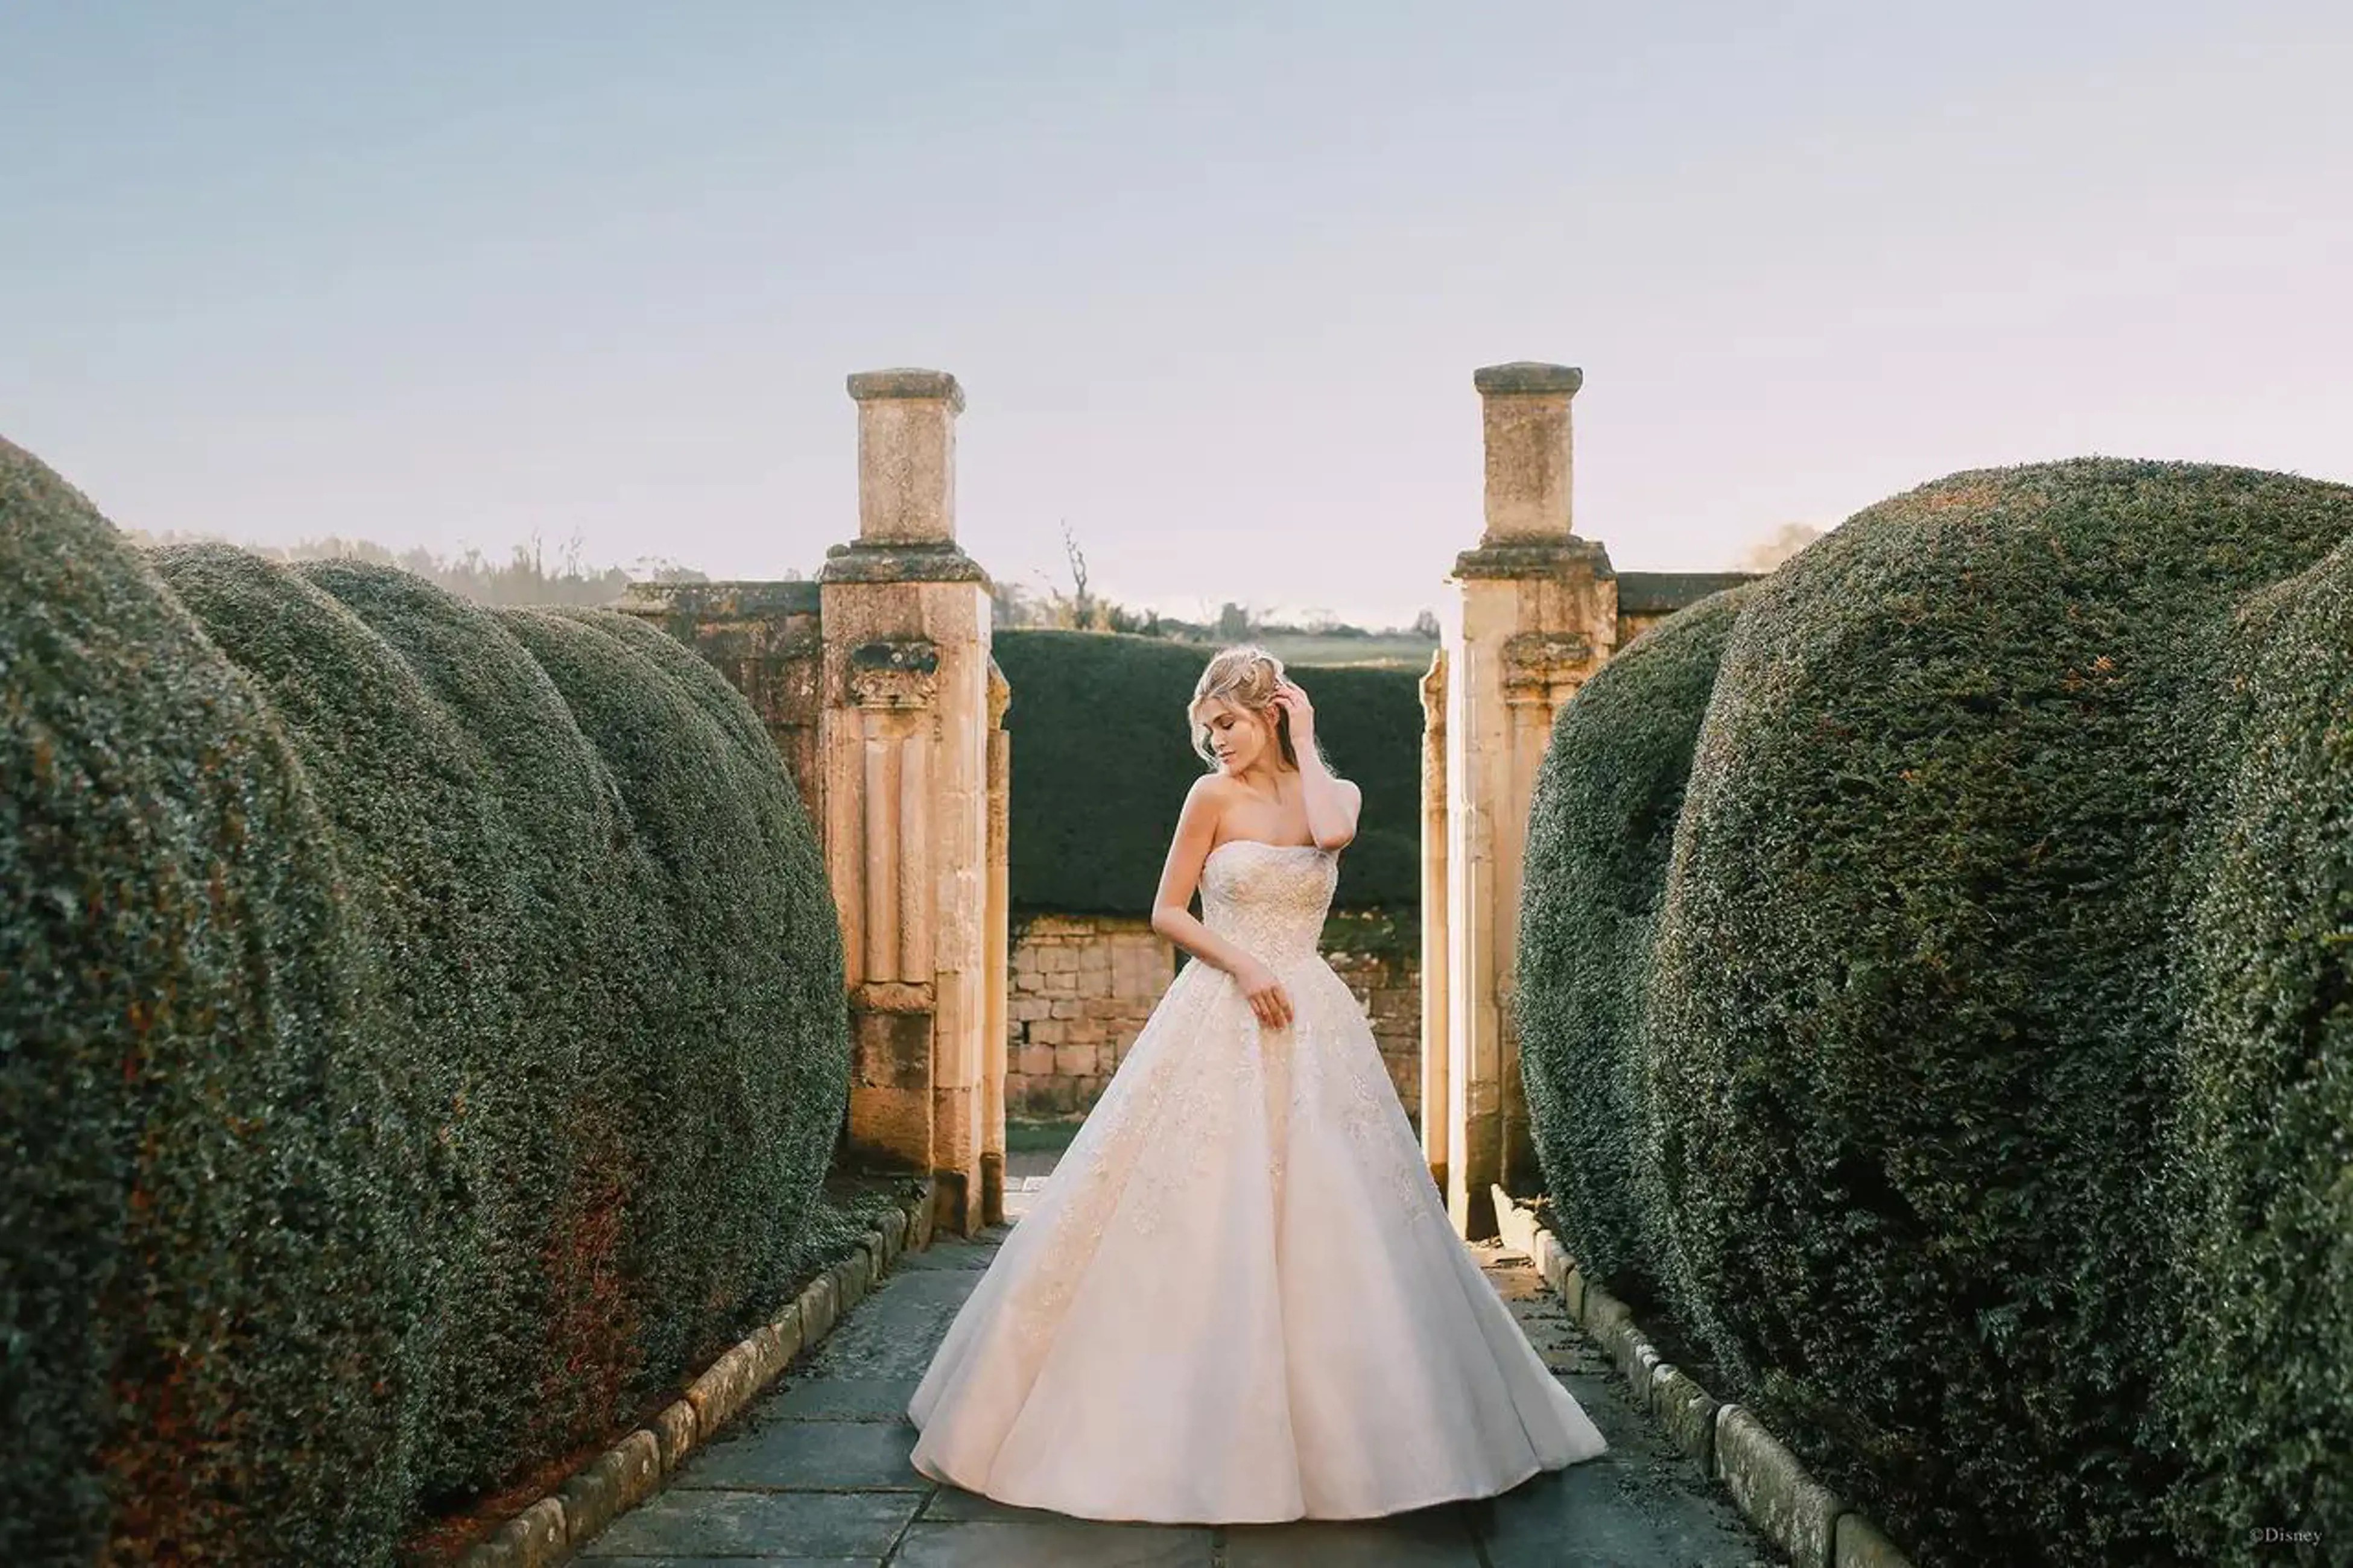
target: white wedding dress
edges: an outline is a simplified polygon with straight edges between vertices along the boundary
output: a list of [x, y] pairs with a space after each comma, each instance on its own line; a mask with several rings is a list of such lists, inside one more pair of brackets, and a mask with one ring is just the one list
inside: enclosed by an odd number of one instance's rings
[[1208, 963], [1189, 962], [1171, 984], [1045, 1186], [955, 1316], [907, 1409], [921, 1432], [911, 1460], [923, 1475], [1004, 1502], [1101, 1520], [1202, 1523], [1366, 1518], [1504, 1491], [1534, 1474], [1602, 1454], [1607, 1441], [1536, 1353], [1452, 1227], [1360, 1006], [1316, 947], [1337, 874], [1335, 851], [1235, 839], [1210, 852], [1201, 877], [1205, 924], [1268, 964], [1292, 998], [1292, 1025], [1264, 1031], [1232, 977]]

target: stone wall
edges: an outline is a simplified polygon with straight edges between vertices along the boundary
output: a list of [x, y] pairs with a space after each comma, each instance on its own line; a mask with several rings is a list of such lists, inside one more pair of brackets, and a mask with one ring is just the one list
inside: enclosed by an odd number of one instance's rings
[[1366, 1009], [1392, 1083], [1409, 1119], [1419, 1128], [1422, 1015], [1418, 922], [1411, 918], [1377, 913], [1338, 912], [1327, 923], [1322, 943], [1326, 959]]
[[817, 749], [822, 710], [822, 636], [819, 584], [797, 581], [633, 584], [614, 606], [667, 630], [721, 670], [760, 714], [814, 822], [823, 822]]
[[[1008, 969], [1007, 1115], [1029, 1119], [1076, 1119], [1091, 1109], [1176, 973], [1179, 951], [1140, 917], [1036, 914], [1016, 922]], [[1420, 1084], [1420, 1010], [1417, 936], [1409, 921], [1343, 913], [1327, 924], [1324, 943], [1326, 957], [1368, 1012], [1391, 1081], [1417, 1127]]]
[[1008, 966], [1007, 1114], [1015, 1117], [1060, 1118], [1082, 1115], [1091, 1107], [1175, 975], [1176, 949], [1139, 917], [1037, 914], [1016, 920]]

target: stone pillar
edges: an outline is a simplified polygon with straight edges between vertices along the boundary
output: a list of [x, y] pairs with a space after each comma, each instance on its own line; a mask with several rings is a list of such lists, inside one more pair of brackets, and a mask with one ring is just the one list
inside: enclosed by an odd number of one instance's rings
[[[964, 397], [953, 376], [929, 370], [884, 370], [849, 377], [859, 416], [860, 537], [832, 549], [819, 576], [822, 639], [820, 752], [826, 852], [843, 931], [854, 1043], [847, 1153], [857, 1163], [929, 1173], [936, 1182], [935, 1228], [966, 1236], [985, 1223], [984, 1151], [991, 1144], [986, 1081], [991, 947], [987, 932], [990, 595], [986, 574], [955, 545], [953, 524], [954, 421]], [[993, 1139], [1002, 1148], [1001, 1114]]]
[[1009, 973], [1009, 736], [1002, 723], [1011, 698], [1008, 681], [992, 659], [988, 672], [987, 900], [985, 916], [987, 1009], [983, 1082], [982, 1222], [1003, 1224], [1006, 1147], [1005, 1104], [1009, 1042], [1008, 996]]
[[1447, 1025], [1448, 881], [1445, 721], [1446, 655], [1441, 647], [1419, 684], [1425, 724], [1421, 765], [1421, 956], [1419, 968], [1421, 1015], [1419, 1123], [1425, 1158], [1437, 1186], [1444, 1192], [1449, 1184], [1450, 1079]]
[[1523, 852], [1534, 785], [1555, 713], [1615, 648], [1615, 577], [1603, 547], [1572, 532], [1570, 404], [1582, 377], [1573, 367], [1523, 363], [1482, 368], [1473, 377], [1483, 404], [1486, 524], [1479, 546], [1458, 556], [1452, 576], [1461, 592], [1445, 627], [1443, 689], [1444, 806], [1445, 1167], [1448, 1205], [1459, 1233], [1472, 1239], [1496, 1234], [1490, 1185], [1530, 1196], [1541, 1186], [1520, 1081], [1512, 1002]]

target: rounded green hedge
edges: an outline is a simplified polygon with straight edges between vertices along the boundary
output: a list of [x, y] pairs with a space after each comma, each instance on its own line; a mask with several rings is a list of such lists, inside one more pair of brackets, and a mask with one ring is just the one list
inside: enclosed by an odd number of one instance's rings
[[637, 911], [663, 983], [662, 1026], [630, 1042], [632, 1120], [658, 1132], [662, 1180], [648, 1194], [650, 1243], [674, 1291], [659, 1319], [670, 1334], [656, 1359], [671, 1370], [723, 1346], [772, 1304], [793, 1271], [800, 1226], [825, 1174], [848, 1101], [849, 1054], [844, 961], [829, 885], [800, 800], [756, 717], [723, 680], [654, 631], [614, 612], [506, 609], [498, 617], [546, 671], [617, 784], [622, 806], [658, 872], [652, 905]]
[[[1185, 795], [1205, 767], [1187, 737], [1185, 709], [1213, 649], [1146, 637], [1060, 630], [1008, 630], [993, 636], [993, 655], [1012, 689], [1005, 721], [1010, 753], [1009, 885], [1014, 910], [1130, 915], [1148, 914]], [[1318, 735], [1334, 769], [1356, 783], [1363, 794], [1357, 836], [1341, 857], [1335, 909], [1413, 908], [1419, 902], [1421, 715], [1417, 676], [1403, 670], [1302, 668], [1294, 672], [1314, 705]]]
[[2275, 1562], [2281, 1549], [2254, 1540], [2260, 1526], [2317, 1531], [2323, 1542], [2353, 1538], [2353, 544], [2251, 605], [2238, 629], [2221, 705], [2221, 789], [2193, 866], [2183, 945], [2186, 1009], [2172, 1185], [2186, 1316], [2168, 1363], [2163, 1405], [2193, 1470], [2171, 1513], [2197, 1561]]
[[[656, 875], [622, 810], [613, 780], [548, 677], [495, 616], [396, 567], [324, 560], [291, 569], [406, 667], [411, 685], [438, 712], [434, 770], [450, 780], [417, 799], [418, 782], [401, 773], [353, 780], [362, 814], [353, 831], [381, 858], [383, 881], [420, 880], [427, 890], [416, 913], [439, 928], [403, 931], [397, 908], [385, 913], [422, 984], [485, 986], [487, 1038], [439, 1042], [431, 1056], [464, 1098], [448, 1101], [436, 1136], [458, 1141], [453, 1158], [465, 1177], [448, 1215], [489, 1277], [479, 1292], [448, 1301], [451, 1399], [434, 1405], [424, 1479], [428, 1500], [467, 1497], [600, 1432], [664, 1366], [646, 1350], [665, 1330], [634, 1247], [639, 1189], [659, 1178], [658, 1135], [633, 1121], [630, 1066], [666, 1029], [656, 1006], [657, 959], [643, 915]], [[404, 875], [396, 822], [433, 806], [441, 789], [469, 795], [448, 846], [449, 866]], [[353, 722], [385, 722], [382, 707], [353, 691]], [[362, 895], [378, 905], [412, 897], [377, 883]], [[455, 1017], [427, 1012], [416, 1027], [443, 1032]], [[482, 973], [482, 944], [498, 947], [497, 971]]]
[[[636, 1163], [611, 1147], [586, 1148], [572, 1114], [594, 1115], [609, 1098], [586, 1079], [602, 1020], [572, 1010], [546, 967], [529, 968], [530, 933], [540, 921], [526, 870], [533, 847], [512, 823], [490, 776], [501, 761], [470, 747], [460, 726], [394, 647], [354, 614], [297, 571], [222, 544], [166, 548], [151, 556], [159, 573], [227, 655], [259, 682], [293, 743], [342, 852], [349, 905], [368, 942], [372, 985], [368, 1026], [353, 1046], [379, 1057], [400, 1098], [378, 1113], [385, 1125], [421, 1128], [424, 1196], [402, 1205], [426, 1222], [395, 1238], [430, 1283], [412, 1351], [423, 1386], [416, 1391], [427, 1491], [465, 1491], [491, 1482], [538, 1423], [575, 1431], [596, 1417], [577, 1405], [596, 1380], [585, 1372], [548, 1403], [554, 1365], [627, 1366], [623, 1347], [575, 1343], [548, 1331], [569, 1318], [589, 1279], [618, 1269], [618, 1254], [582, 1205], [551, 1201], [609, 1173], [629, 1185]], [[585, 1228], [607, 1253], [569, 1271], [548, 1268]]]
[[2179, 1318], [2167, 1279], [2165, 1198], [2156, 1167], [2169, 1116], [2180, 1005], [2168, 933], [2189, 825], [2213, 786], [2211, 721], [2232, 606], [2353, 538], [2353, 489], [2290, 477], [2208, 466], [2092, 459], [1955, 475], [1864, 510], [1765, 582], [1735, 625], [1695, 752], [1656, 949], [1644, 1072], [1668, 1279], [1686, 1321], [1835, 1490], [1873, 1502], [1895, 1536], [1989, 1559], [2079, 1563], [2162, 1560], [2167, 1532], [2151, 1504], [2179, 1479], [2147, 1398]]
[[1658, 1216], [1637, 1199], [1635, 1154], [1649, 1105], [1641, 1091], [1641, 1036], [1651, 970], [1651, 950], [1694, 747], [1727, 637], [1753, 585], [1712, 595], [1660, 623], [1614, 656], [1556, 714], [1534, 794], [1525, 855], [1517, 945], [1514, 1012], [1523, 1083], [1555, 1226], [1587, 1276], [1638, 1306], [1658, 1294], [1654, 1261], [1665, 1244], [1643, 1227]]
[[11, 1164], [1, 1205], [0, 1416], [12, 1446], [0, 1479], [0, 1558], [11, 1563], [360, 1561], [399, 1523], [408, 1500], [399, 1379], [403, 1327], [420, 1286], [394, 1246], [406, 1194], [375, 1178], [401, 1165], [407, 1130], [375, 1114], [397, 1097], [372, 1056], [347, 1048], [372, 1023], [362, 943], [339, 895], [351, 876], [265, 697], [209, 644], [183, 607], [86, 500], [20, 449], [0, 441], [0, 1131]]
[[605, 614], [493, 616], [395, 569], [333, 561], [288, 569], [223, 546], [169, 548], [143, 562], [80, 497], [16, 448], [0, 446], [0, 689], [9, 721], [0, 762], [0, 1125], [16, 1162], [0, 1216], [1, 1410], [21, 1442], [0, 1490], [0, 1556], [11, 1561], [390, 1562], [420, 1517], [595, 1439], [773, 1310], [810, 1257], [811, 1213], [847, 1098], [848, 1037], [839, 938], [815, 834], [755, 714], [712, 670], [644, 626]]

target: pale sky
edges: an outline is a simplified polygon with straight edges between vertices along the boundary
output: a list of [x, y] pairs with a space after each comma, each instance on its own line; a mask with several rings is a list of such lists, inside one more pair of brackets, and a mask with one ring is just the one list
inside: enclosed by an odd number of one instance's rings
[[1481, 529], [1478, 365], [1522, 358], [1577, 364], [1576, 523], [1625, 570], [1718, 570], [1783, 522], [1821, 525], [1956, 468], [2096, 454], [2230, 462], [2353, 481], [2353, 5], [2311, 3], [705, 3], [0, 0], [0, 431], [56, 465], [122, 525], [282, 543], [332, 532], [448, 552], [578, 535], [593, 564], [665, 555], [724, 578], [810, 572], [856, 528], [852, 370], [917, 364], [955, 372], [970, 397], [959, 431], [961, 538], [1002, 579], [1062, 578], [1060, 523], [1081, 538], [1097, 592], [1190, 616], [1231, 600], [1388, 624], [1442, 602], [1444, 572]]

